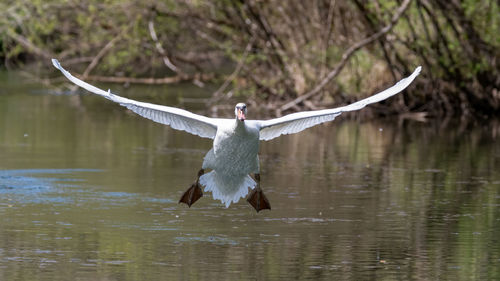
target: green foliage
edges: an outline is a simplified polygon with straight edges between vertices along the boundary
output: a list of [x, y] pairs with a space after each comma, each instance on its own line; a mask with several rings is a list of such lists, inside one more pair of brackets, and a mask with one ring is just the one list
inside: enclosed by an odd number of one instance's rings
[[[72, 65], [72, 69], [84, 71], [93, 59], [98, 59], [97, 66], [89, 71], [94, 74], [137, 76], [172, 72], [163, 62], [164, 55], [184, 73], [195, 72], [213, 72], [230, 60], [232, 65], [244, 64], [232, 84], [235, 93], [251, 93], [252, 97], [269, 102], [283, 103], [306, 93], [315, 87], [342, 59], [347, 49], [385, 28], [404, 1], [388, 0], [367, 1], [355, 0], [333, 2], [328, 0], [310, 1], [250, 0], [237, 2], [228, 0], [187, 1], [93, 0], [36, 0], [0, 4], [0, 59], [10, 65], [41, 61], [50, 63], [49, 57], [57, 57], [61, 62], [79, 60], [79, 65]], [[342, 89], [354, 94], [370, 92], [382, 84], [387, 85], [420, 65], [424, 66], [424, 78], [428, 72], [434, 86], [425, 99], [411, 101], [410, 106], [421, 109], [428, 100], [435, 103], [429, 107], [442, 108], [444, 104], [453, 103], [445, 109], [473, 107], [472, 103], [489, 104], [494, 111], [500, 109], [500, 101], [494, 94], [500, 87], [498, 80], [498, 61], [500, 46], [500, 10], [496, 1], [479, 0], [444, 1], [431, 0], [427, 1], [413, 1], [391, 31], [372, 43], [362, 47], [350, 58], [338, 79], [329, 81], [317, 95], [338, 100]], [[444, 88], [465, 93], [465, 99], [450, 101], [438, 90]], [[159, 41], [153, 40], [149, 29], [152, 22]], [[371, 79], [373, 71], [384, 72], [376, 79]], [[322, 106], [320, 97], [314, 101]], [[245, 51], [251, 42], [251, 52]], [[463, 107], [464, 101], [472, 104]]]

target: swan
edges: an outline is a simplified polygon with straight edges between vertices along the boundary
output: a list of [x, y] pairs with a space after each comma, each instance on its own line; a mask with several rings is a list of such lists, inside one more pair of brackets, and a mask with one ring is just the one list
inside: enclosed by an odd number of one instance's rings
[[[322, 123], [333, 120], [339, 115], [344, 112], [360, 110], [367, 105], [384, 100], [400, 92], [410, 85], [419, 74], [422, 66], [417, 67], [411, 75], [401, 80], [393, 86], [379, 93], [351, 104], [331, 109], [299, 112], [268, 120], [247, 120], [247, 106], [243, 103], [238, 103], [235, 107], [235, 119], [210, 118], [177, 108], [136, 101], [113, 94], [110, 90], [105, 91], [89, 84], [73, 76], [61, 66], [57, 59], [52, 59], [52, 63], [67, 78], [75, 84], [93, 93], [117, 103], [142, 116], [151, 120], [201, 137], [213, 139], [213, 146], [204, 157], [202, 166], [198, 173], [196, 181], [184, 192], [179, 201], [190, 206], [203, 196], [201, 186], [205, 187], [205, 192], [211, 192], [214, 199], [219, 200], [228, 208], [231, 203], [235, 203], [247, 195], [250, 188], [247, 200], [257, 212], [266, 209], [272, 209], [269, 201], [262, 191], [260, 185], [259, 162], [258, 153], [260, 140], [271, 140], [281, 135], [297, 133], [303, 130]], [[211, 170], [207, 174], [204, 170]], [[253, 179], [250, 174], [254, 175]]]

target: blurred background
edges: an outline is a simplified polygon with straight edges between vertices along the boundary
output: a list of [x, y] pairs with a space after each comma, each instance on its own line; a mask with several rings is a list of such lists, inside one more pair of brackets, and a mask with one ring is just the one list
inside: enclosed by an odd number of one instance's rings
[[72, 1], [4, 1], [0, 5], [0, 64], [3, 69], [18, 70], [45, 83], [60, 81], [61, 77], [50, 65], [50, 58], [58, 58], [63, 66], [86, 80], [119, 83], [167, 84], [188, 81], [202, 87], [207, 83], [221, 86], [210, 91], [210, 104], [234, 96], [265, 109], [272, 116], [301, 109], [317, 109], [350, 102], [384, 88], [412, 72], [419, 65], [423, 66], [422, 74], [407, 94], [367, 110], [380, 114], [414, 112], [420, 116], [470, 116], [486, 118], [497, 114], [500, 107], [500, 69], [498, 64], [500, 39], [500, 14], [498, 1], [459, 0], [371, 1], [356, 0], [342, 1], [325, 0], [305, 1], [228, 1], [224, 0], [202, 1], [100, 1], [96, 0]]
[[[500, 280], [500, 148], [499, 1], [490, 0], [423, 0], [197, 1], [0, 0], [0, 280], [443, 280]], [[189, 209], [177, 201], [193, 181], [212, 142], [140, 117], [113, 103], [73, 86], [49, 61], [56, 57], [68, 71], [92, 84], [133, 99], [183, 108], [210, 116], [232, 117], [236, 100], [249, 103], [249, 118], [268, 118], [293, 112], [344, 105], [389, 87], [422, 64], [422, 73], [402, 94], [354, 113], [340, 115], [335, 121], [259, 144], [262, 184], [273, 210], [258, 213], [243, 199], [227, 208], [207, 194]]]

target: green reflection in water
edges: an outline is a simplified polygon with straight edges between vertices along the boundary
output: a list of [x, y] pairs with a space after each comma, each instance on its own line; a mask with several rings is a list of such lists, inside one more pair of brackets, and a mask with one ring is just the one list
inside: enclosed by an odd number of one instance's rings
[[[306, 279], [397, 280], [416, 279], [491, 280], [500, 278], [500, 175], [500, 146], [497, 141], [500, 127], [497, 121], [471, 128], [450, 127], [442, 128], [438, 124], [383, 120], [360, 124], [353, 121], [339, 121], [261, 144], [262, 183], [273, 206], [273, 211], [258, 214], [243, 200], [227, 209], [207, 194], [190, 209], [175, 202], [194, 179], [211, 142], [143, 119], [101, 98], [87, 95], [55, 95], [34, 85], [17, 85], [14, 78], [1, 82], [0, 93], [0, 280], [141, 280], [212, 279], [217, 280]], [[204, 97], [208, 91], [184, 85], [176, 88], [137, 87], [116, 90], [122, 93], [141, 93], [133, 98], [177, 106], [181, 94], [194, 98]], [[187, 109], [200, 110], [204, 104], [189, 104]]]

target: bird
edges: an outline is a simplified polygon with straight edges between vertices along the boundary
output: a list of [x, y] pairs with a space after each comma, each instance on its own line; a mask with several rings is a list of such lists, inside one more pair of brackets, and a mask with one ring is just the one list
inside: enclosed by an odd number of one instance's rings
[[409, 86], [421, 71], [421, 66], [417, 67], [411, 75], [401, 80], [391, 87], [381, 92], [351, 104], [335, 108], [292, 113], [281, 117], [265, 120], [253, 120], [247, 119], [247, 106], [244, 102], [236, 104], [233, 118], [212, 118], [196, 114], [183, 109], [132, 100], [98, 88], [75, 77], [63, 68], [57, 59], [52, 59], [53, 65], [70, 81], [92, 93], [96, 94], [121, 105], [143, 117], [162, 124], [169, 125], [172, 129], [181, 130], [205, 138], [213, 139], [213, 146], [206, 154], [195, 181], [181, 196], [179, 203], [185, 203], [189, 207], [203, 196], [202, 186], [205, 192], [211, 192], [214, 199], [219, 200], [228, 208], [231, 203], [235, 203], [246, 196], [249, 204], [258, 212], [262, 210], [270, 210], [271, 206], [260, 185], [259, 144], [261, 140], [267, 141], [283, 135], [294, 134], [319, 124], [333, 120], [342, 113], [359, 110], [370, 104], [382, 101], [402, 91]]

